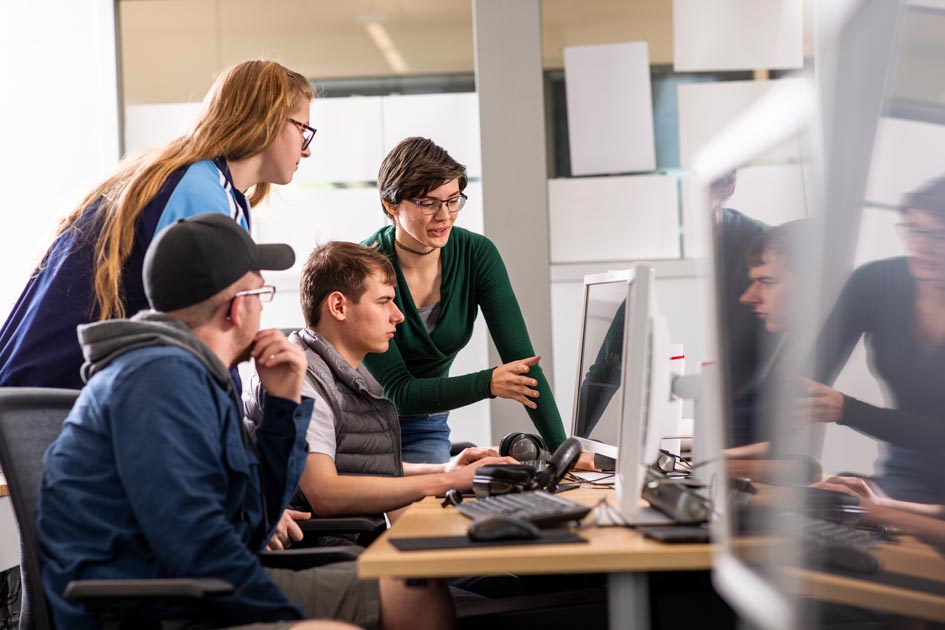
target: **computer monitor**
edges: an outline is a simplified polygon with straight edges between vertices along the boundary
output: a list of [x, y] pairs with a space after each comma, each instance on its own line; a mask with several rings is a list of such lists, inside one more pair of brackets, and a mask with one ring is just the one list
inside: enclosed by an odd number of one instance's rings
[[584, 451], [604, 455], [615, 460], [617, 456], [619, 433], [624, 396], [623, 377], [629, 352], [626, 335], [627, 304], [632, 302], [634, 271], [629, 269], [585, 276], [584, 295], [577, 377], [575, 383], [574, 409], [571, 434], [579, 441]]
[[678, 409], [672, 405], [669, 338], [665, 322], [656, 309], [654, 268], [641, 262], [630, 269], [586, 276], [581, 341], [571, 435], [581, 443], [583, 450], [604, 455], [616, 459], [615, 479], [619, 510], [627, 517], [633, 517], [637, 511], [646, 468], [658, 459], [660, 442]]

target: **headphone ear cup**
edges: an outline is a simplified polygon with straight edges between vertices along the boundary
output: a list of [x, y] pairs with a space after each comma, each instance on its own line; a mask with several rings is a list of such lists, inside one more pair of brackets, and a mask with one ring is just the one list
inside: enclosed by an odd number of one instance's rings
[[675, 472], [676, 456], [671, 453], [661, 452], [656, 463], [658, 469], [662, 472], [666, 473]]
[[519, 432], [512, 432], [506, 434], [501, 440], [499, 444], [499, 452], [501, 456], [509, 456], [513, 445], [523, 434]]
[[544, 443], [540, 437], [532, 434], [522, 433], [518, 433], [509, 441], [508, 448], [508, 455], [520, 461], [541, 460], [547, 458], [547, 452], [544, 447]]

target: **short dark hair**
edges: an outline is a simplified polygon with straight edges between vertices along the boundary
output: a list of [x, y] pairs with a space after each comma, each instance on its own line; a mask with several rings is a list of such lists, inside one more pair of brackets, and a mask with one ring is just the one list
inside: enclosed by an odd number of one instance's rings
[[378, 174], [377, 183], [384, 213], [390, 217], [382, 201], [395, 205], [406, 199], [415, 199], [420, 198], [439, 187], [458, 178], [460, 191], [464, 191], [468, 183], [466, 167], [452, 158], [447, 151], [427, 138], [411, 137], [402, 141], [390, 151], [381, 164]]
[[354, 243], [341, 241], [331, 241], [318, 246], [309, 256], [303, 268], [300, 284], [300, 300], [306, 326], [310, 328], [316, 326], [320, 319], [320, 308], [322, 303], [329, 294], [338, 291], [354, 303], [358, 303], [367, 288], [366, 281], [371, 274], [376, 273], [380, 275], [385, 283], [392, 285], [396, 284], [396, 275], [390, 259], [375, 248], [368, 247]]
[[756, 267], [764, 264], [764, 255], [770, 251], [784, 258], [786, 268], [793, 272], [797, 271], [794, 254], [797, 248], [811, 242], [813, 234], [812, 219], [798, 219], [767, 229], [756, 236], [749, 246], [746, 252], [746, 262], [749, 267]]
[[910, 209], [918, 209], [937, 216], [939, 220], [945, 221], [945, 177], [939, 177], [928, 181], [917, 189], [907, 194], [900, 207], [900, 211], [904, 212]]

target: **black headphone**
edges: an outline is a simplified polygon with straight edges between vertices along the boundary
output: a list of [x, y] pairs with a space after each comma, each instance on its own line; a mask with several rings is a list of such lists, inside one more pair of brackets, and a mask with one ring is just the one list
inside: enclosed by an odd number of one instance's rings
[[[477, 497], [528, 491], [541, 489], [551, 493], [556, 492], [563, 477], [576, 463], [582, 451], [580, 443], [574, 438], [567, 438], [550, 457], [544, 450], [544, 456], [538, 469], [522, 464], [491, 464], [482, 466], [476, 470], [473, 482], [473, 490]], [[528, 436], [532, 439], [529, 446], [535, 447], [535, 436]], [[510, 434], [513, 438], [508, 441], [517, 443], [513, 436], [522, 434]], [[444, 504], [454, 503], [449, 496]]]
[[549, 455], [545, 444], [540, 436], [532, 434], [517, 432], [512, 432], [505, 435], [501, 440], [499, 444], [499, 453], [503, 456], [510, 456], [519, 461], [540, 460], [544, 461], [548, 459]]

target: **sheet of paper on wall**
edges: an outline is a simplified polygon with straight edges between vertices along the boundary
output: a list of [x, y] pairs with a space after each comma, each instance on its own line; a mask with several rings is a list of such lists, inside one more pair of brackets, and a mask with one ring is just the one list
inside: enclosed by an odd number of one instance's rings
[[681, 72], [722, 71], [764, 69], [795, 69], [803, 67], [803, 2], [795, 0], [673, 0], [674, 71]]
[[567, 105], [571, 167], [572, 175], [597, 175], [652, 171], [656, 165], [648, 46], [646, 41], [615, 44], [568, 47], [564, 48], [565, 84]]

